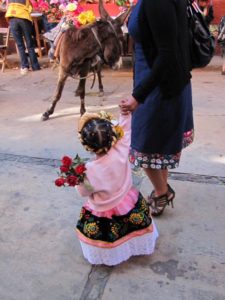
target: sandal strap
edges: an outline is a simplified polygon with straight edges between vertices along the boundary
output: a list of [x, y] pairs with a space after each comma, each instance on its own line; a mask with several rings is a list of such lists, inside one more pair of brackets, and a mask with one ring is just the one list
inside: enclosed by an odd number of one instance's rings
[[[175, 198], [175, 192], [169, 184], [167, 184], [168, 190], [167, 192], [168, 200], [171, 201]], [[147, 198], [147, 202], [150, 206], [153, 201], [153, 199], [155, 196], [155, 190], [152, 190], [152, 191], [150, 195], [149, 194]]]
[[153, 216], [154, 215], [158, 215], [162, 214], [163, 211], [168, 204], [169, 206], [169, 202], [167, 194], [162, 195], [157, 197], [156, 196], [152, 198], [152, 203], [150, 205], [151, 211]]
[[153, 198], [154, 201], [157, 206], [163, 206], [167, 204], [168, 204], [168, 198], [167, 194], [162, 195], [157, 197], [156, 196], [154, 197]]

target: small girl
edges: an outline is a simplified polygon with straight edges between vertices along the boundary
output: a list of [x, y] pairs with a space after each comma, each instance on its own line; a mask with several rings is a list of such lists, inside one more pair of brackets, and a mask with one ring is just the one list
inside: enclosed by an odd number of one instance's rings
[[130, 144], [131, 122], [131, 115], [121, 115], [119, 122], [116, 123], [107, 113], [97, 114], [86, 113], [80, 118], [78, 130], [81, 142], [87, 150], [95, 154], [95, 158], [86, 163], [86, 177], [83, 183], [75, 187], [82, 197], [87, 197], [87, 201], [82, 208], [76, 229], [81, 245], [84, 257], [92, 264], [116, 265], [136, 255], [148, 255], [153, 253], [158, 235], [157, 230], [150, 216], [148, 205], [140, 192], [132, 185], [132, 179], [131, 168], [128, 159], [129, 148]]

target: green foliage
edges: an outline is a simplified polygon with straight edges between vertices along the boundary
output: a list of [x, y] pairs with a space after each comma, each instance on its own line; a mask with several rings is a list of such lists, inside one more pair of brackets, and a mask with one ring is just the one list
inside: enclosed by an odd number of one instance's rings
[[126, 0], [116, 0], [116, 4], [119, 6], [126, 6], [128, 1]]

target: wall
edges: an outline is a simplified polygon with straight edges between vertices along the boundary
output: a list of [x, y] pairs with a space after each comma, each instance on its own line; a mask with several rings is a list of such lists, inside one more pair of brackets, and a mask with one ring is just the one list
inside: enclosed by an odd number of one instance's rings
[[225, 0], [214, 0], [213, 2], [214, 12], [215, 18], [212, 23], [214, 24], [218, 24], [219, 23], [221, 18], [225, 15]]

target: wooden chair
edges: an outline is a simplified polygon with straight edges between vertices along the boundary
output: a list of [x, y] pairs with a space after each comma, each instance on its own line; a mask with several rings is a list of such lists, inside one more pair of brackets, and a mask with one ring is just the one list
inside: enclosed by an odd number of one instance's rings
[[0, 27], [0, 64], [2, 64], [2, 66], [1, 71], [4, 72], [5, 67], [7, 64], [7, 53], [9, 41], [10, 31], [9, 26], [8, 28], [4, 28]]
[[[48, 47], [46, 41], [43, 36], [43, 33], [39, 31], [38, 20], [40, 20], [41, 16], [41, 14], [39, 13], [31, 13], [32, 18], [34, 26], [36, 36], [37, 48], [37, 52], [39, 57], [42, 58], [42, 50], [44, 50], [46, 55], [48, 52]], [[43, 42], [43, 46], [42, 48], [42, 44]]]

